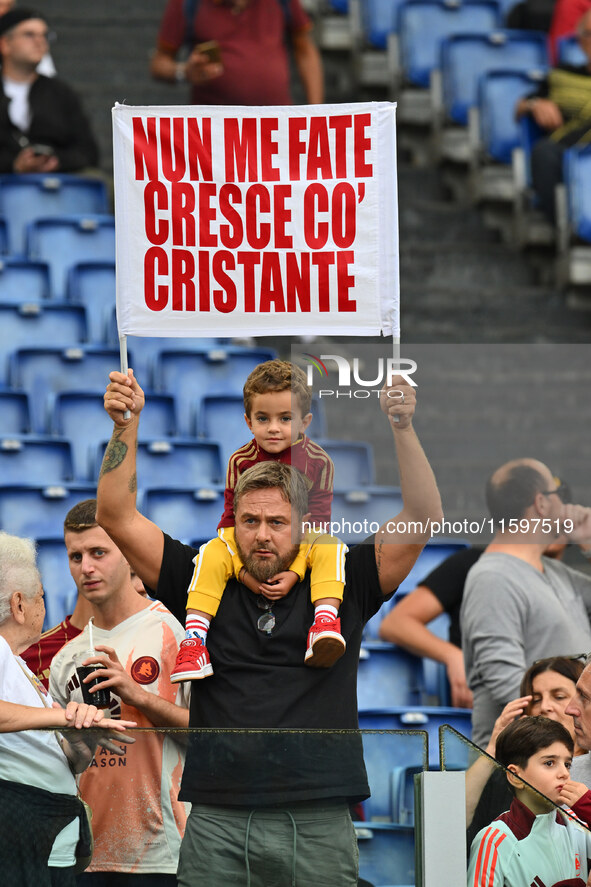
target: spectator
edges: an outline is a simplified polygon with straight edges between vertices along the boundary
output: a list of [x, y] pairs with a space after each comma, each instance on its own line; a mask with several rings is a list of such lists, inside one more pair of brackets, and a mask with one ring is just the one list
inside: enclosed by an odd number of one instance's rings
[[2, 92], [0, 96], [0, 173], [79, 172], [96, 167], [98, 163], [98, 149], [88, 121], [77, 96], [69, 86], [58, 78], [49, 78], [38, 73], [37, 67], [48, 48], [48, 27], [43, 15], [30, 10], [17, 7], [0, 17], [0, 53], [2, 60]]
[[[484, 546], [474, 546], [456, 552], [439, 565], [410, 593], [404, 596], [386, 616], [380, 627], [380, 635], [384, 640], [394, 643], [416, 655], [434, 659], [445, 664], [451, 692], [452, 706], [471, 708], [473, 703], [472, 693], [467, 685], [464, 661], [461, 645], [460, 611], [467, 574], [484, 550]], [[427, 624], [445, 611], [450, 615], [449, 642], [439, 637], [427, 628]], [[566, 545], [554, 543], [548, 546], [544, 553], [546, 557], [562, 558]]]
[[[214, 672], [191, 696], [191, 727], [218, 727], [218, 735], [200, 730], [192, 734], [180, 797], [193, 803], [179, 861], [179, 886], [219, 887], [260, 880], [262, 870], [272, 872], [277, 883], [317, 883], [357, 887], [356, 850], [348, 804], [368, 796], [360, 736], [352, 728], [357, 727], [356, 674], [363, 626], [408, 573], [427, 539], [428, 522], [442, 516], [436, 482], [411, 425], [415, 406], [415, 390], [403, 382], [381, 392], [381, 408], [389, 415], [400, 471], [404, 507], [395, 521], [412, 522], [413, 534], [394, 536], [389, 523], [346, 555], [346, 586], [340, 614], [347, 650], [331, 669], [307, 669], [303, 661], [305, 631], [312, 617], [308, 574], [288, 595], [267, 608], [266, 601], [232, 577], [228, 582], [208, 637]], [[144, 395], [131, 370], [128, 376], [114, 371], [105, 396], [105, 408], [116, 423], [99, 478], [97, 518], [129, 558], [146, 584], [182, 618], [196, 550], [172, 539], [137, 511], [135, 502], [136, 476], [135, 447]], [[254, 577], [273, 563], [277, 570], [290, 563], [301, 534], [301, 521], [307, 510], [307, 481], [296, 468], [276, 462], [264, 462], [243, 473], [235, 488], [236, 545], [247, 568]], [[404, 393], [391, 403], [389, 390]], [[416, 521], [426, 528], [424, 534], [416, 535]], [[261, 618], [271, 613], [272, 619], [259, 628]]]
[[[591, 657], [588, 653], [585, 659], [585, 667], [577, 682], [574, 695], [566, 709], [566, 714], [573, 718], [575, 738], [580, 748], [588, 752], [591, 748]], [[591, 786], [591, 757], [588, 753], [577, 758], [573, 764], [572, 777]]]
[[[65, 544], [73, 578], [80, 594], [88, 601], [94, 618], [95, 656], [91, 652], [88, 627], [59, 651], [50, 667], [50, 687], [53, 697], [64, 702], [81, 699], [82, 692], [76, 671], [76, 654], [84, 656], [84, 664], [96, 664], [100, 683], [90, 691], [109, 688], [113, 715], [131, 716], [142, 727], [186, 727], [189, 721], [185, 693], [168, 681], [184, 630], [161, 604], [147, 600], [133, 587], [128, 562], [95, 520], [96, 499], [80, 502], [67, 514], [65, 522]], [[185, 753], [170, 734], [149, 731], [125, 752], [125, 766], [105, 766], [109, 750], [103, 750], [80, 780], [81, 795], [92, 806], [95, 850], [88, 872], [81, 876], [79, 884], [100, 887], [123, 884], [138, 887], [160, 887], [176, 885], [175, 875], [186, 813], [177, 796]]]
[[[321, 57], [310, 35], [311, 23], [298, 0], [231, 0], [221, 4], [213, 0], [168, 0], [160, 27], [157, 46], [151, 62], [151, 73], [155, 78], [172, 82], [188, 82], [191, 86], [191, 103], [204, 105], [291, 105], [288, 38], [308, 104], [322, 103], [323, 97], [323, 79]], [[191, 52], [185, 62], [178, 60], [179, 51], [188, 44]], [[215, 45], [208, 56], [206, 44], [212, 41]]]
[[[51, 78], [57, 74], [56, 70], [50, 51], [47, 51], [37, 66], [37, 72]], [[16, 5], [15, 0], [0, 0], [0, 16], [1, 16], [13, 9]], [[47, 39], [51, 39], [53, 35], [49, 34]]]
[[71, 615], [67, 615], [61, 623], [46, 630], [41, 636], [39, 640], [22, 653], [22, 657], [28, 666], [45, 687], [49, 690], [49, 667], [54, 656], [68, 641], [79, 635], [91, 616], [92, 612], [89, 604], [82, 596], [78, 595], [74, 611]]
[[558, 60], [558, 43], [561, 38], [570, 36], [575, 34], [577, 26], [584, 14], [591, 9], [591, 0], [556, 0], [549, 31], [551, 60], [554, 65]]
[[548, 467], [534, 459], [520, 459], [502, 465], [488, 481], [486, 491], [487, 505], [497, 528], [493, 540], [468, 574], [461, 611], [462, 640], [468, 683], [474, 695], [473, 718], [473, 741], [484, 748], [489, 740], [495, 721], [508, 701], [518, 696], [521, 677], [528, 666], [538, 658], [591, 648], [591, 630], [586, 604], [591, 594], [591, 578], [543, 555], [548, 543], [557, 539], [580, 544], [585, 555], [591, 555], [591, 509], [562, 502], [560, 490]]
[[43, 593], [32, 541], [2, 533], [0, 537], [0, 789], [2, 796], [0, 807], [0, 864], [5, 883], [24, 887], [74, 887], [76, 857], [89, 854], [89, 836], [86, 815], [77, 795], [75, 774], [89, 766], [94, 750], [99, 726], [120, 734], [134, 722], [110, 720], [94, 706], [72, 701], [63, 710], [41, 687], [20, 657], [21, 652], [39, 638], [45, 612]]
[[563, 179], [562, 173], [563, 153], [568, 148], [589, 143], [591, 134], [591, 10], [583, 15], [577, 26], [577, 37], [588, 62], [581, 66], [562, 65], [552, 68], [540, 86], [537, 92], [519, 100], [516, 107], [516, 115], [518, 119], [528, 114], [542, 130], [548, 134], [534, 143], [531, 155], [531, 167], [532, 183], [539, 200], [540, 208], [552, 222], [555, 217], [555, 188]]
[[486, 751], [489, 758], [481, 755], [466, 773], [466, 812], [469, 846], [478, 831], [488, 823], [492, 817], [498, 815], [508, 808], [511, 800], [508, 786], [504, 773], [495, 768], [491, 759], [496, 756], [496, 742], [499, 735], [506, 726], [523, 715], [543, 716], [561, 723], [571, 735], [575, 743], [574, 750], [575, 757], [585, 753], [584, 749], [580, 747], [576, 739], [572, 717], [566, 713], [567, 707], [575, 693], [576, 683], [584, 668], [583, 660], [570, 657], [553, 657], [540, 660], [532, 665], [523, 676], [520, 688], [520, 697], [508, 703], [495, 723]]
[[557, 812], [556, 807], [568, 803], [586, 824], [591, 824], [591, 795], [585, 785], [571, 781], [570, 770], [573, 753], [573, 739], [563, 725], [543, 717], [527, 717], [512, 723], [503, 730], [497, 741], [497, 758], [506, 770], [506, 776], [515, 796], [510, 808], [476, 836], [471, 849], [467, 884], [471, 887], [531, 887], [536, 884], [569, 887], [585, 887], [591, 853], [591, 835], [570, 817]]
[[[395, 644], [416, 655], [430, 658], [443, 663], [446, 667], [451, 693], [452, 706], [472, 708], [472, 693], [467, 685], [463, 655], [461, 648], [460, 609], [466, 576], [483, 551], [484, 546], [475, 546], [455, 552], [439, 565], [412, 591], [401, 599], [388, 613], [380, 625], [379, 634], [382, 639]], [[445, 611], [450, 615], [449, 641], [439, 637], [427, 628], [427, 624]]]

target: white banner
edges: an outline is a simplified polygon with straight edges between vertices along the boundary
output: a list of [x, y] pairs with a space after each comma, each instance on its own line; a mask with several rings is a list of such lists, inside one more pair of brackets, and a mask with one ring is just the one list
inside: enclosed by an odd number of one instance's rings
[[117, 104], [113, 109], [115, 200], [117, 255], [117, 315], [120, 334], [143, 336], [211, 336], [324, 334], [369, 336], [381, 334], [399, 336], [399, 307], [395, 116], [395, 104], [379, 103], [247, 108], [211, 106], [134, 107]]

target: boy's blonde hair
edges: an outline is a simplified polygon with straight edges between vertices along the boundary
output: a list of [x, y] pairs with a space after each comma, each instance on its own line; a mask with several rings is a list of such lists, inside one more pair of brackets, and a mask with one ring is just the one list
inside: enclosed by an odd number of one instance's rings
[[311, 387], [307, 384], [306, 374], [302, 369], [287, 361], [276, 359], [259, 364], [248, 376], [243, 389], [244, 407], [246, 415], [250, 418], [253, 397], [260, 394], [275, 391], [291, 390], [293, 395], [297, 400], [302, 416], [307, 415], [310, 411], [312, 395]]

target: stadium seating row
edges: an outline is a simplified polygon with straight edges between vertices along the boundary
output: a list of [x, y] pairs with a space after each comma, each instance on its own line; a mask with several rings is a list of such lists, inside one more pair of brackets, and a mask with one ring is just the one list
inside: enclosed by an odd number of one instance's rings
[[[591, 207], [587, 204], [591, 186], [591, 148], [578, 146], [565, 154], [564, 186], [557, 190], [555, 225], [540, 212], [529, 174], [532, 144], [543, 134], [529, 120], [515, 121], [514, 111], [517, 100], [534, 91], [550, 66], [546, 34], [506, 29], [508, 16], [516, 0], [330, 0], [330, 16], [321, 16], [320, 39], [324, 49], [349, 49], [357, 85], [383, 88], [396, 103], [400, 145], [412, 152], [417, 159], [442, 163], [446, 184], [460, 197], [481, 205], [486, 223], [523, 249], [530, 246], [547, 246], [553, 258], [555, 282], [562, 288], [591, 284]], [[574, 34], [558, 41], [558, 62], [578, 65], [587, 62]], [[337, 23], [346, 38], [333, 46], [330, 31]]]

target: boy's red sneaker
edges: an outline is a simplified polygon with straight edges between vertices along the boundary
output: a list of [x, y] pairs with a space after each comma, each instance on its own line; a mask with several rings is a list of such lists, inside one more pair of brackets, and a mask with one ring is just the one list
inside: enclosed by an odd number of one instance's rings
[[305, 664], [312, 667], [330, 667], [342, 656], [346, 648], [346, 644], [341, 632], [340, 619], [323, 616], [317, 616], [309, 631], [305, 659]]
[[198, 637], [194, 637], [181, 642], [173, 671], [170, 677], [172, 683], [201, 679], [213, 674], [213, 668], [210, 662], [208, 651], [202, 639]]

